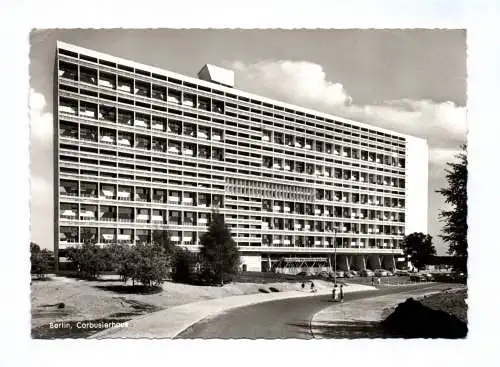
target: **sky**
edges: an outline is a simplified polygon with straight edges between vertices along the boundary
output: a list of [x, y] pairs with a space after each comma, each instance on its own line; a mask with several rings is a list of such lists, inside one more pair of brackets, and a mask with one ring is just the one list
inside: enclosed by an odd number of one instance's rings
[[31, 238], [43, 248], [53, 249], [52, 85], [55, 45], [58, 40], [187, 75], [194, 76], [204, 64], [209, 63], [235, 70], [235, 87], [246, 91], [427, 139], [429, 146], [429, 231], [439, 254], [445, 254], [447, 246], [438, 238], [442, 224], [438, 218], [439, 210], [446, 208], [441, 195], [434, 191], [446, 185], [444, 170], [446, 163], [454, 160], [460, 145], [466, 143], [466, 32], [462, 30], [197, 30], [171, 30], [165, 29], [143, 30], [58, 30], [34, 30], [30, 36], [31, 186]]

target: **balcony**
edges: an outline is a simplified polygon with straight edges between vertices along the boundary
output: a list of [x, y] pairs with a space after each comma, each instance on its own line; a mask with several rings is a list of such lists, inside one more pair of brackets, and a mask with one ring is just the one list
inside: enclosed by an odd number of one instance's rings
[[177, 204], [179, 204], [180, 200], [181, 199], [177, 196], [169, 196], [168, 199], [168, 203]]
[[131, 147], [131, 140], [130, 140], [126, 138], [119, 138], [118, 141], [118, 145], [127, 146], [127, 147]]
[[282, 212], [282, 210], [281, 206], [273, 206], [273, 212]]
[[81, 210], [80, 215], [80, 219], [83, 220], [90, 221], [95, 220], [96, 216], [95, 212], [91, 210]]
[[180, 96], [173, 94], [169, 93], [167, 96], [167, 102], [170, 103], [177, 104], [177, 105], [181, 104], [180, 97]]
[[105, 135], [100, 137], [100, 141], [101, 143], [110, 144], [115, 144], [115, 138], [110, 136]]
[[118, 200], [123, 200], [130, 201], [131, 197], [131, 192], [122, 191], [118, 191]]
[[109, 243], [114, 241], [115, 239], [115, 235], [113, 234], [102, 234], [101, 237], [101, 241], [105, 243]]
[[62, 113], [74, 115], [78, 114], [77, 113], [77, 108], [72, 106], [62, 105], [60, 105], [59, 108], [59, 112]]
[[115, 89], [115, 85], [114, 81], [109, 80], [101, 78], [98, 82], [98, 86], [101, 87], [113, 89]]
[[164, 221], [164, 219], [162, 215], [153, 215], [152, 218], [152, 223], [163, 223]]
[[209, 139], [209, 133], [207, 131], [201, 130], [198, 133], [198, 138], [203, 139]]
[[114, 191], [108, 190], [109, 189], [104, 189], [100, 191], [102, 192], [101, 193], [100, 198], [103, 199], [114, 199], [115, 197]]
[[76, 210], [68, 209], [63, 209], [61, 213], [61, 218], [66, 219], [75, 220], [77, 216]]
[[194, 98], [184, 98], [182, 104], [184, 106], [194, 108], [195, 106], [195, 102]]
[[157, 130], [162, 131], [164, 130], [164, 124], [160, 122], [157, 122], [153, 120], [152, 125], [153, 126], [151, 126], [153, 130]]
[[96, 110], [81, 108], [79, 112], [79, 115], [85, 117], [91, 118], [96, 120], [97, 112]]
[[118, 234], [117, 237], [118, 241], [131, 241], [131, 235], [129, 234]]
[[118, 85], [117, 90], [120, 91], [128, 93], [132, 93], [132, 85], [125, 83], [121, 84], [119, 81]]
[[145, 120], [147, 119], [136, 118], [134, 121], [134, 126], [137, 127], [141, 127], [147, 129], [149, 126], [149, 121]]
[[186, 205], [191, 206], [193, 205], [193, 198], [188, 197], [184, 197], [182, 200], [182, 205]]
[[136, 222], [139, 223], [148, 223], [150, 219], [150, 218], [149, 214], [139, 213], [136, 217]]

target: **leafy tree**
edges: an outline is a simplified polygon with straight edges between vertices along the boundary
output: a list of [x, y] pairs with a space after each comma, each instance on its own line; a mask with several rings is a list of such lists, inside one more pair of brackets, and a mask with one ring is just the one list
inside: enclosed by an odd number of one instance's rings
[[132, 260], [132, 268], [133, 270], [131, 276], [134, 282], [137, 281], [148, 287], [161, 285], [164, 282], [168, 275], [168, 260], [164, 250], [161, 246], [154, 244], [139, 244], [131, 247], [131, 255], [128, 260]]
[[230, 230], [224, 222], [224, 217], [215, 210], [212, 214], [212, 219], [209, 225], [208, 231], [201, 236], [200, 241], [200, 254], [203, 260], [204, 271], [203, 272], [208, 281], [224, 283], [224, 281], [230, 281], [232, 277], [237, 271], [240, 259], [239, 255], [239, 251], [235, 242], [232, 238]]
[[195, 275], [197, 271], [198, 258], [196, 254], [186, 249], [180, 248], [175, 251], [173, 262], [173, 269], [172, 276], [173, 280], [177, 282], [188, 283], [193, 283], [195, 280]]
[[455, 269], [467, 273], [467, 267], [468, 249], [467, 234], [468, 229], [467, 220], [467, 213], [468, 209], [467, 202], [467, 179], [468, 173], [467, 164], [466, 145], [461, 146], [462, 152], [457, 155], [457, 162], [447, 163], [446, 176], [448, 187], [436, 191], [443, 195], [445, 199], [445, 203], [453, 207], [449, 210], [441, 210], [440, 217], [445, 224], [442, 230], [441, 238], [449, 244], [448, 254], [455, 256]]
[[414, 232], [404, 237], [402, 245], [402, 248], [405, 254], [409, 258], [411, 262], [417, 269], [421, 269], [431, 261], [432, 256], [436, 254], [436, 250], [432, 243], [432, 236], [419, 232]]
[[110, 269], [112, 266], [111, 259], [108, 251], [95, 244], [89, 243], [84, 243], [81, 247], [71, 248], [67, 249], [67, 257], [76, 266], [79, 278], [90, 279], [96, 279], [106, 270]]
[[133, 285], [139, 282], [148, 287], [161, 285], [168, 276], [168, 259], [163, 248], [159, 245], [155, 244], [137, 244], [133, 246], [119, 245], [113, 245], [108, 248], [112, 255], [114, 268], [121, 277], [124, 282], [131, 280]]
[[52, 252], [45, 249], [41, 250], [39, 246], [35, 243], [31, 241], [30, 246], [31, 275], [32, 273], [37, 279], [41, 279], [45, 278], [50, 268], [50, 264], [53, 258]]
[[120, 276], [122, 281], [127, 282], [130, 278], [131, 274], [134, 274], [132, 269], [133, 265], [130, 261], [131, 252], [132, 250], [130, 246], [121, 244], [110, 244], [107, 249], [109, 256], [110, 261], [112, 265], [114, 271]]
[[170, 232], [165, 230], [155, 230], [154, 229], [152, 239], [153, 237], [153, 244], [159, 245], [159, 246], [163, 248], [166, 255], [170, 257], [173, 256], [176, 249], [175, 245], [171, 240]]

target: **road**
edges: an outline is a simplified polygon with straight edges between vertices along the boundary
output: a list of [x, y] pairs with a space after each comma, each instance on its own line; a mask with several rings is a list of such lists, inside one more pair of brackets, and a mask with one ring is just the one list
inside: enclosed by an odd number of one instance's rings
[[[221, 339], [242, 338], [252, 338], [271, 339], [288, 338], [313, 339], [310, 329], [310, 321], [314, 314], [333, 304], [329, 295], [308, 297], [268, 302], [234, 309], [216, 316], [200, 321], [184, 331], [176, 337], [181, 339], [202, 338], [217, 338]], [[345, 303], [361, 299], [389, 294], [412, 291], [409, 296], [436, 290], [449, 288], [449, 285], [437, 283], [422, 284], [381, 289], [372, 291], [349, 293], [345, 295]]]

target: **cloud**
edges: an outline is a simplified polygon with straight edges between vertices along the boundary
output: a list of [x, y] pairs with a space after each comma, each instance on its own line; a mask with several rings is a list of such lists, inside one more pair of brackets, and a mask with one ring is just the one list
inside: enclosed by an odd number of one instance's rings
[[465, 142], [466, 130], [466, 109], [451, 102], [438, 103], [425, 99], [419, 100], [405, 99], [385, 101], [378, 104], [366, 105], [357, 105], [341, 83], [327, 80], [326, 74], [320, 65], [304, 61], [295, 61], [281, 60], [279, 61], [263, 61], [252, 64], [248, 64], [238, 61], [232, 63], [233, 68], [237, 74], [236, 78], [239, 88], [253, 92], [337, 115], [377, 126], [428, 139], [430, 146], [443, 148], [456, 147]]
[[31, 134], [31, 139], [32, 143], [46, 144], [50, 144], [52, 140], [53, 128], [53, 117], [52, 113], [44, 112], [47, 105], [45, 97], [40, 93], [31, 88], [29, 98]]
[[334, 106], [341, 105], [347, 105], [351, 103], [352, 99], [346, 92], [342, 84], [329, 82], [326, 78], [326, 74], [320, 65], [305, 61], [291, 61], [283, 60], [281, 61], [263, 61], [253, 64], [247, 64], [238, 61], [233, 63], [232, 67], [238, 74], [237, 80], [238, 84], [245, 87], [250, 90], [255, 88], [259, 88], [263, 94], [275, 97], [286, 96], [288, 100], [315, 105], [330, 105]]

